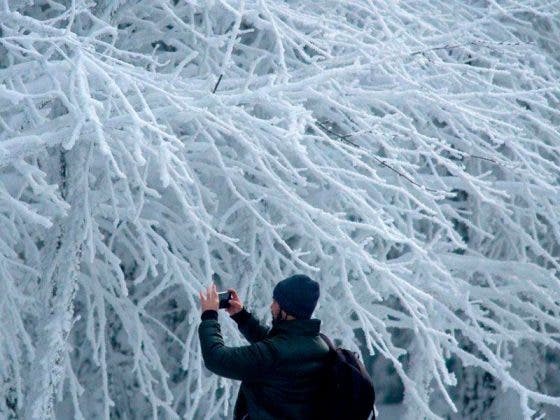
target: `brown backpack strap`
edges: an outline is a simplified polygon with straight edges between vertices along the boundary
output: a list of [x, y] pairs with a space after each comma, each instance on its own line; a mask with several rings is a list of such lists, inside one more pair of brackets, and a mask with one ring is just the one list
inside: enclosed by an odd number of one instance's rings
[[321, 333], [318, 334], [323, 338], [323, 339], [326, 343], [331, 351], [331, 352], [336, 351], [336, 349], [333, 343], [325, 334]]

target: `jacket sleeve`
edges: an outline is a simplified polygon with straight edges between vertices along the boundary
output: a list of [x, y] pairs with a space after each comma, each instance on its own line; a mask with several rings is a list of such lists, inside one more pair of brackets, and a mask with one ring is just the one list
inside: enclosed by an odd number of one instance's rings
[[240, 331], [243, 335], [250, 343], [254, 343], [262, 340], [267, 337], [270, 330], [269, 328], [262, 325], [259, 322], [253, 315], [244, 308], [241, 311], [231, 317], [237, 324]]
[[235, 347], [228, 347], [224, 345], [218, 320], [209, 317], [201, 321], [198, 330], [202, 353], [205, 365], [209, 370], [218, 375], [229, 378], [239, 380], [258, 380], [275, 368], [278, 360], [278, 356], [277, 351], [269, 340], [264, 340], [247, 346]]

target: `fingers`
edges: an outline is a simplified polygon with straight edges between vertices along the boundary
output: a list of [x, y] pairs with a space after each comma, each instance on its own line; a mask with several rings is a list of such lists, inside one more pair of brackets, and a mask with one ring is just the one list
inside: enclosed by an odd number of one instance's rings
[[217, 286], [213, 283], [207, 287], [205, 295], [205, 299], [208, 300], [214, 300], [218, 299], [218, 297]]
[[206, 290], [199, 291], [199, 295], [201, 299], [206, 300], [210, 299], [213, 290], [213, 286], [211, 285], [207, 287]]
[[[202, 301], [210, 300], [214, 300], [218, 299], [217, 285], [213, 283], [207, 287], [205, 292], [199, 292], [199, 296]], [[237, 294], [236, 290], [232, 288], [226, 289], [232, 293], [232, 299], [230, 299], [230, 302], [234, 302], [240, 306], [243, 306]]]
[[226, 289], [232, 293], [232, 300], [239, 300], [238, 296], [235, 290], [236, 289], [230, 288]]

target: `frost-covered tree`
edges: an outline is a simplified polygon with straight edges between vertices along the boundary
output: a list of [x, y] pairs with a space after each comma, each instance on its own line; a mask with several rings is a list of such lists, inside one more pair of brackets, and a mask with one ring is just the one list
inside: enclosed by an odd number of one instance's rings
[[[560, 340], [560, 15], [555, 1], [336, 1], [0, 0], [0, 340], [1, 416], [5, 418], [220, 418], [230, 415], [239, 384], [208, 373], [201, 359], [196, 331], [200, 312], [197, 292], [214, 280], [221, 288], [235, 287], [248, 307], [264, 321], [270, 321], [268, 305], [275, 282], [300, 271], [321, 282], [322, 296], [315, 316], [323, 320], [322, 330], [365, 357], [381, 355], [400, 377], [410, 417], [439, 418], [455, 412], [463, 419], [503, 413], [506, 406], [528, 418], [560, 405], [560, 388], [547, 375], [547, 367], [558, 360]], [[244, 343], [231, 320], [220, 314], [228, 345]], [[379, 393], [385, 378], [375, 377]]]

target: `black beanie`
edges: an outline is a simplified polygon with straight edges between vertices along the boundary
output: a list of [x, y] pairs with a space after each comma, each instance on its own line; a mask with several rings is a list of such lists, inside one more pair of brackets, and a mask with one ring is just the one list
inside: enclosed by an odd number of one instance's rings
[[299, 319], [309, 319], [314, 310], [320, 295], [319, 283], [304, 275], [298, 274], [287, 278], [281, 281], [274, 287], [273, 294], [274, 299], [285, 312]]

